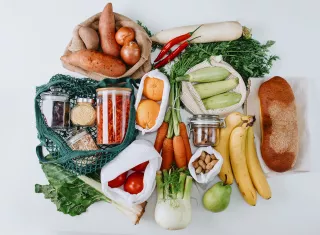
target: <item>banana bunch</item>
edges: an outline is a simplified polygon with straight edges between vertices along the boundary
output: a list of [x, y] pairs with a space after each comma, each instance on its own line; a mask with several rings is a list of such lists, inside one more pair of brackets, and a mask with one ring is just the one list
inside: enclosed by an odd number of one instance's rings
[[251, 116], [245, 116], [235, 111], [225, 118], [226, 128], [221, 129], [221, 136], [219, 144], [215, 148], [222, 156], [224, 161], [219, 175], [221, 180], [229, 184], [233, 184], [233, 178], [235, 178], [241, 193], [247, 203], [253, 206], [256, 206], [257, 195], [256, 191], [265, 199], [271, 199], [271, 191], [269, 185], [263, 172], [257, 157], [252, 126], [255, 120], [255, 118]]

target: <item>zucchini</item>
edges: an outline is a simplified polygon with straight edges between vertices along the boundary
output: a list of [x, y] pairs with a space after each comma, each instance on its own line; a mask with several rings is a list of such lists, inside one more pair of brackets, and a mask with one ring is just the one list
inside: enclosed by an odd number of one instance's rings
[[194, 85], [195, 90], [196, 90], [199, 95], [201, 99], [207, 98], [212, 96], [224, 93], [233, 89], [239, 84], [239, 79], [237, 78], [233, 78], [235, 79], [230, 79], [228, 80], [215, 82], [205, 83], [201, 83]]
[[229, 92], [221, 94], [202, 100], [204, 105], [207, 110], [223, 108], [231, 106], [240, 102], [242, 95], [238, 93], [234, 92]]
[[196, 82], [200, 83], [209, 82], [220, 81], [226, 79], [230, 74], [230, 72], [224, 68], [220, 67], [207, 67], [195, 71], [180, 77], [178, 77], [177, 76], [176, 81], [183, 81]]

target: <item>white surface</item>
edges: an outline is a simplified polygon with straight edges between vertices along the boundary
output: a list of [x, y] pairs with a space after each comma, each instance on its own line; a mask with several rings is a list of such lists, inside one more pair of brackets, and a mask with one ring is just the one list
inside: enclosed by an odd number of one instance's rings
[[281, 57], [272, 70], [270, 75], [275, 75], [299, 77], [310, 80], [310, 109], [307, 122], [310, 122], [311, 134], [312, 173], [305, 173], [287, 176], [272, 177], [269, 181], [274, 195], [268, 202], [259, 198], [257, 207], [250, 207], [244, 201], [234, 184], [230, 206], [225, 212], [213, 214], [204, 210], [201, 204], [201, 197], [196, 187], [193, 188], [193, 221], [185, 231], [167, 232], [158, 227], [154, 221], [153, 216], [155, 196], [149, 201], [145, 215], [138, 226], [131, 225], [130, 221], [108, 204], [98, 203], [90, 207], [87, 213], [77, 217], [70, 217], [58, 212], [52, 203], [34, 192], [34, 183], [47, 183], [39, 166], [34, 147], [39, 143], [36, 137], [33, 101], [35, 86], [46, 83], [51, 76], [57, 73], [69, 74], [61, 65], [59, 60], [76, 24], [102, 10], [107, 1], [63, 0], [48, 1], [32, 0], [26, 1], [0, 0], [1, 53], [0, 57], [1, 79], [0, 87], [1, 109], [1, 163], [0, 226], [1, 234], [96, 234], [198, 234], [202, 233], [225, 234], [319, 234], [320, 228], [319, 218], [320, 208], [319, 189], [320, 167], [319, 152], [317, 148], [320, 133], [317, 124], [319, 117], [319, 61], [320, 23], [319, 4], [317, 0], [292, 1], [288, 0], [251, 1], [247, 0], [238, 1], [234, 0], [225, 1], [211, 0], [152, 1], [130, 0], [114, 1], [114, 10], [134, 19], [138, 19], [145, 23], [153, 32], [175, 26], [225, 20], [238, 20], [253, 30], [255, 38], [262, 40], [273, 39], [277, 42], [272, 51]]

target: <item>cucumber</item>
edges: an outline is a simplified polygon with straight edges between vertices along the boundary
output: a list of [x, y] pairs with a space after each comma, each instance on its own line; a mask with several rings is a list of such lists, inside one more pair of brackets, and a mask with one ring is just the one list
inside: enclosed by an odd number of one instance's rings
[[199, 95], [201, 99], [207, 98], [212, 96], [224, 93], [233, 89], [239, 84], [239, 79], [237, 78], [233, 78], [235, 79], [230, 79], [228, 80], [215, 82], [205, 83], [201, 83], [194, 85], [195, 90], [196, 90]]
[[214, 109], [224, 108], [239, 103], [241, 99], [242, 95], [238, 93], [234, 92], [229, 92], [221, 94], [202, 100], [204, 105], [207, 110]]
[[220, 81], [226, 79], [230, 74], [230, 72], [224, 68], [220, 67], [207, 67], [195, 71], [180, 77], [178, 77], [177, 76], [176, 81], [183, 81], [196, 82], [200, 83], [209, 82]]

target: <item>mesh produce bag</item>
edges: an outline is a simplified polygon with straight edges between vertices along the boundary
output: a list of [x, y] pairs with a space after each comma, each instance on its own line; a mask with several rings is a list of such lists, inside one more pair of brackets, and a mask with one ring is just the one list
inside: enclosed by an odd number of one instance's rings
[[[105, 79], [100, 82], [85, 78], [86, 79], [79, 79], [64, 75], [58, 74], [50, 79], [49, 83], [36, 88], [35, 106], [36, 124], [38, 132], [38, 138], [41, 143], [36, 148], [36, 152], [40, 162], [43, 163], [56, 163], [61, 165], [66, 169], [78, 174], [86, 174], [94, 172], [101, 168], [107, 163], [112, 160], [134, 140], [139, 132], [135, 128], [135, 105], [134, 87], [136, 87], [136, 83], [131, 78], [111, 79]], [[101, 145], [99, 150], [92, 150], [86, 151], [72, 150], [69, 146], [66, 141], [70, 134], [70, 130], [63, 129], [61, 130], [54, 130], [47, 125], [44, 117], [41, 111], [41, 101], [40, 97], [41, 93], [48, 91], [52, 86], [64, 89], [62, 90], [70, 96], [70, 109], [75, 105], [75, 100], [79, 97], [85, 97], [96, 98], [96, 88], [112, 86], [131, 88], [132, 90], [130, 97], [130, 110], [128, 127], [126, 134], [122, 143], [118, 145]], [[85, 129], [96, 141], [96, 127], [77, 127], [80, 129]], [[50, 158], [44, 157], [43, 152], [43, 146], [47, 149], [50, 154]]]
[[[130, 77], [134, 79], [141, 78], [143, 75], [151, 70], [151, 56], [150, 58], [152, 44], [151, 40], [143, 28], [136, 23], [132, 20], [118, 13], [114, 13], [116, 26], [117, 30], [122, 27], [128, 27], [132, 28], [135, 32], [135, 39], [141, 50], [141, 57], [139, 61], [135, 65], [131, 67], [121, 76], [118, 78], [126, 77]], [[79, 30], [81, 26], [90, 27], [98, 32], [99, 21], [101, 13], [98, 13], [75, 27], [73, 34], [73, 37], [76, 37], [81, 40], [79, 36]], [[68, 64], [69, 63], [62, 62], [63, 66], [68, 70], [82, 74], [88, 77], [99, 81], [105, 78], [106, 76], [95, 72], [87, 71], [79, 67]], [[72, 39], [65, 50], [64, 55], [68, 55], [72, 53], [70, 50]]]

